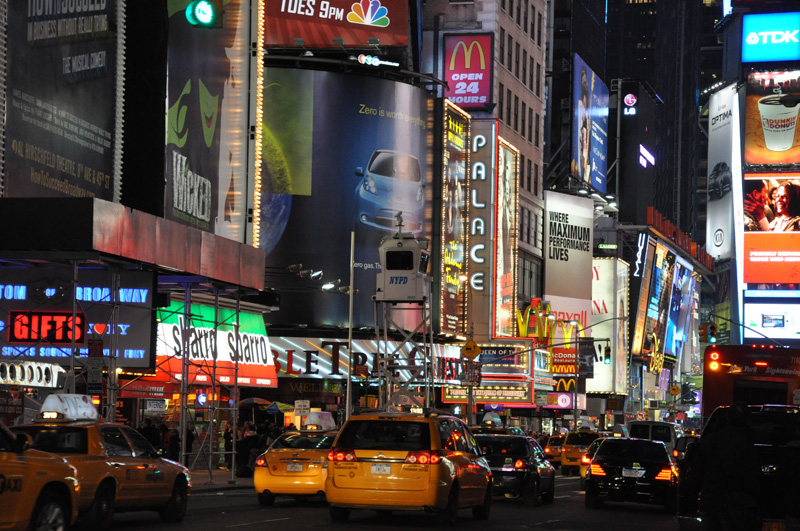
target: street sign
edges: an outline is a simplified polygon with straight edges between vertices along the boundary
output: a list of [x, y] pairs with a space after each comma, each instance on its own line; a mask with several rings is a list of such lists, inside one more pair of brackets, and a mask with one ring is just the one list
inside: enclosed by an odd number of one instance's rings
[[357, 376], [369, 377], [369, 370], [367, 365], [361, 364], [356, 364], [354, 367], [355, 371], [354, 371]]
[[647, 414], [645, 411], [641, 410], [636, 412], [636, 419], [639, 420], [646, 420], [647, 418]]
[[294, 415], [299, 416], [306, 416], [310, 414], [310, 400], [295, 400], [294, 405]]
[[461, 349], [461, 355], [471, 361], [474, 361], [480, 354], [482, 350], [473, 340], [469, 340]]
[[681, 388], [677, 384], [672, 386], [669, 390], [670, 394], [675, 397], [679, 396], [681, 393]]

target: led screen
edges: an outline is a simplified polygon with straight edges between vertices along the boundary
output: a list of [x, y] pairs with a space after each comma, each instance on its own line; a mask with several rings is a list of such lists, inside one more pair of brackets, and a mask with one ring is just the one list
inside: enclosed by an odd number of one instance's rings
[[743, 14], [742, 30], [742, 63], [759, 62], [791, 61], [800, 60], [800, 13], [794, 11], [793, 13]]
[[776, 71], [752, 73], [748, 75], [746, 92], [744, 154], [745, 170], [752, 171], [786, 170], [800, 164], [800, 144], [797, 139], [797, 119], [800, 108], [800, 69], [791, 71]]
[[517, 252], [517, 205], [518, 165], [519, 151], [500, 138], [498, 153], [498, 167], [495, 188], [495, 233], [494, 237], [495, 251], [494, 298], [493, 311], [495, 323], [493, 337], [512, 337], [516, 335], [514, 327], [516, 291], [514, 274]]
[[463, 109], [484, 109], [492, 103], [492, 77], [494, 61], [493, 40], [493, 34], [471, 34], [447, 34], [444, 38], [444, 56], [445, 80], [447, 84], [445, 91], [445, 97]]
[[796, 290], [745, 290], [744, 311], [744, 338], [752, 343], [768, 343], [772, 340], [778, 340], [781, 344], [794, 343], [800, 342], [800, 299]]
[[[294, 324], [313, 323], [347, 326], [349, 297], [321, 291], [322, 283], [309, 278], [298, 284], [297, 275], [287, 271], [287, 266], [301, 264], [304, 270], [323, 271], [323, 280], [340, 280], [340, 288], [350, 283], [351, 232], [355, 234], [354, 265], [355, 288], [353, 326], [375, 326], [373, 297], [376, 289], [376, 275], [381, 269], [378, 249], [382, 239], [399, 231], [397, 213], [402, 215], [402, 230], [420, 238], [431, 237], [433, 185], [428, 157], [432, 144], [430, 100], [426, 90], [379, 78], [304, 70], [268, 68], [264, 72], [263, 117], [260, 134], [260, 200], [255, 239], [258, 246], [266, 252], [267, 285], [292, 294], [281, 299], [281, 311], [270, 314], [270, 320]], [[398, 319], [408, 319], [415, 329], [417, 317], [407, 310]]]
[[608, 136], [609, 92], [605, 84], [577, 54], [574, 58], [573, 75], [573, 91], [572, 150], [571, 169], [574, 176], [588, 185], [602, 193], [606, 192], [606, 179]]

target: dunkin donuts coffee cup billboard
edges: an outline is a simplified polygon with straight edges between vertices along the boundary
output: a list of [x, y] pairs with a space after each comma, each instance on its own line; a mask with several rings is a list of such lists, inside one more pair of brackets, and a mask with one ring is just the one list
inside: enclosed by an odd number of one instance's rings
[[744, 155], [746, 170], [751, 171], [775, 171], [800, 167], [800, 143], [797, 137], [797, 122], [800, 109], [800, 71], [789, 71], [752, 73], [748, 76], [745, 109], [745, 124]]

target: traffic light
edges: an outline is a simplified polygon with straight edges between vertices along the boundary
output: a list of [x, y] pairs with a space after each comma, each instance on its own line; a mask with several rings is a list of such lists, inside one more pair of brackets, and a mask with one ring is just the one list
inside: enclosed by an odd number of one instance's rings
[[604, 349], [604, 353], [603, 362], [606, 366], [611, 364], [611, 350], [609, 346], [605, 346]]
[[200, 27], [213, 28], [219, 28], [223, 27], [222, 20], [223, 11], [222, 6], [222, 0], [193, 0], [187, 7], [185, 12], [187, 20], [191, 25]]
[[714, 323], [710, 323], [709, 322], [707, 331], [708, 337], [708, 343], [714, 344], [717, 340], [716, 336], [717, 334], [717, 325]]
[[699, 339], [700, 343], [709, 343], [709, 326], [706, 322], [699, 325]]

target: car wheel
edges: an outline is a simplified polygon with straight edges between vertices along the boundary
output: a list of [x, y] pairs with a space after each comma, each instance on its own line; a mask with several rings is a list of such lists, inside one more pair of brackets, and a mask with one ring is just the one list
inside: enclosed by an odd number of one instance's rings
[[541, 497], [542, 502], [546, 504], [550, 504], [553, 503], [554, 499], [554, 492], [555, 486], [554, 481], [551, 485], [551, 489], [549, 491], [542, 494]]
[[174, 523], [182, 521], [186, 512], [188, 492], [187, 485], [184, 479], [180, 477], [176, 479], [169, 502], [160, 509], [159, 514], [162, 521], [167, 522]]
[[113, 519], [115, 502], [115, 494], [113, 484], [109, 482], [105, 482], [100, 485], [95, 494], [94, 500], [85, 518], [86, 526], [87, 529], [93, 529], [105, 530], [110, 527]]
[[349, 517], [350, 511], [347, 509], [339, 507], [334, 507], [330, 507], [330, 512], [331, 520], [338, 523], [347, 521]]
[[492, 485], [491, 480], [487, 485], [483, 501], [482, 501], [481, 505], [473, 507], [472, 511], [473, 517], [477, 520], [488, 520], [491, 509], [492, 501]]
[[265, 506], [270, 506], [274, 505], [275, 499], [275, 495], [269, 492], [266, 492], [258, 494], [258, 500], [260, 505]]
[[443, 512], [440, 516], [441, 525], [451, 526], [455, 525], [457, 521], [458, 498], [459, 490], [458, 484], [453, 484], [449, 494], [447, 504]]
[[62, 497], [52, 491], [43, 491], [40, 495], [37, 501], [32, 514], [28, 528], [29, 531], [66, 531], [69, 527], [69, 520], [67, 506]]
[[525, 492], [524, 499], [524, 503], [529, 506], [535, 506], [539, 505], [539, 485], [537, 480], [531, 479]]
[[591, 494], [587, 492], [585, 495], [585, 507], [589, 508], [594, 509], [599, 507], [601, 502], [596, 495]]

